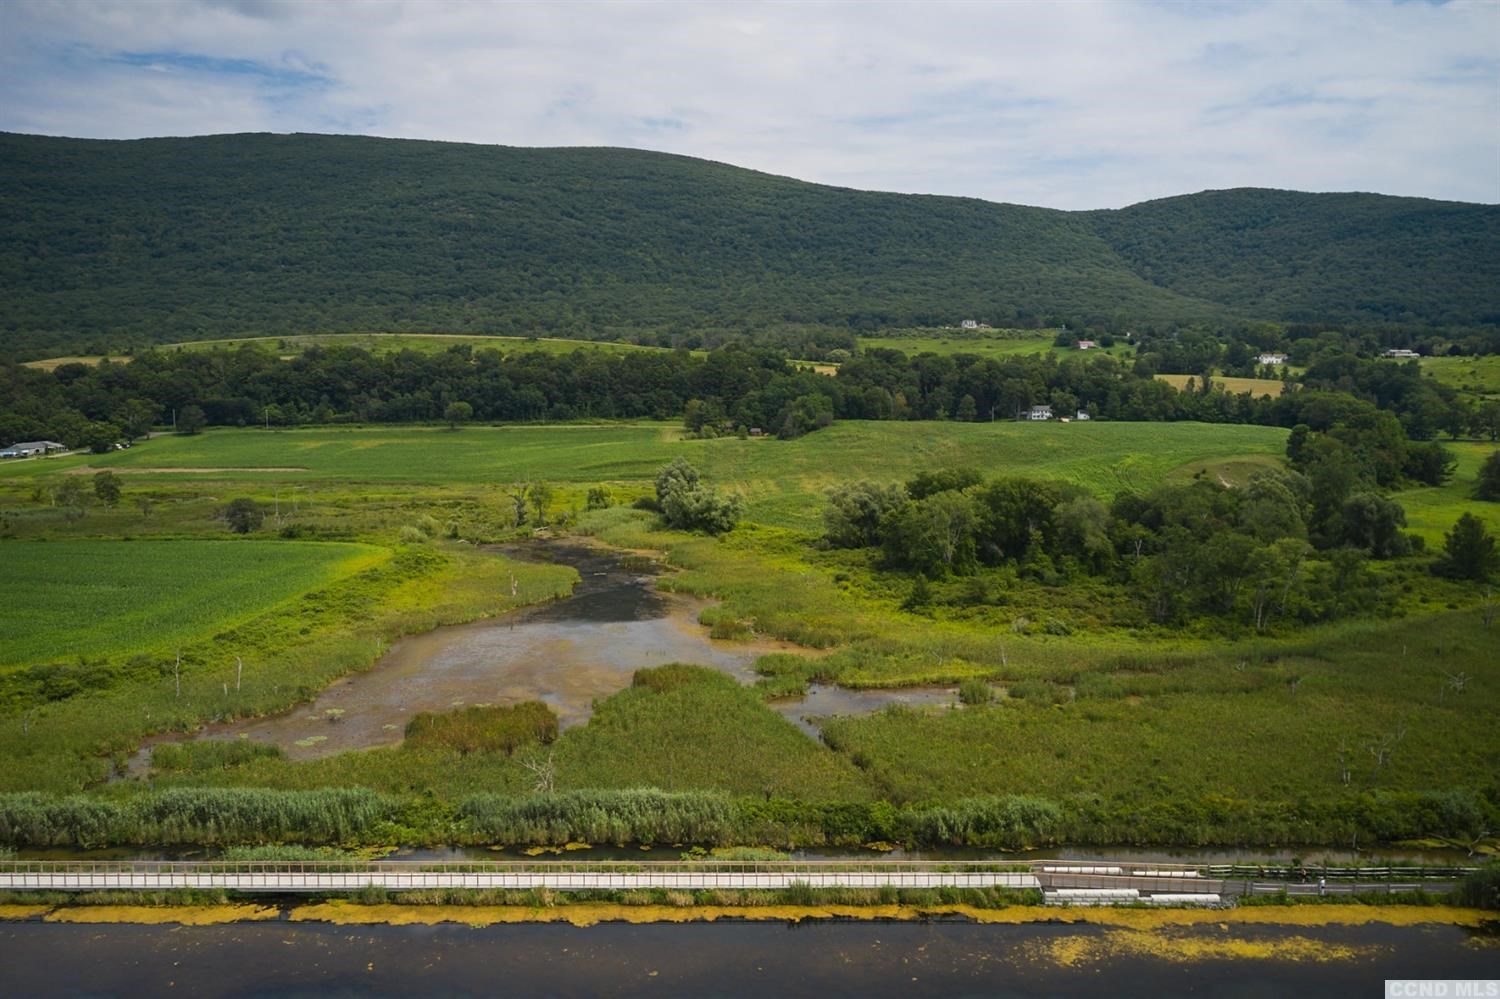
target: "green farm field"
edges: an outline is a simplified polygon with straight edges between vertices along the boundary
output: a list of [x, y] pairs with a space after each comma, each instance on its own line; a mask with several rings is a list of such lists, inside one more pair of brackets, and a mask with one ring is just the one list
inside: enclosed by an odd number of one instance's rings
[[1486, 398], [1500, 397], [1500, 354], [1474, 357], [1423, 357], [1420, 362], [1423, 372], [1439, 381], [1477, 397]]
[[1470, 513], [1484, 521], [1492, 534], [1500, 534], [1500, 503], [1480, 501], [1474, 498], [1479, 469], [1489, 455], [1500, 449], [1496, 444], [1473, 441], [1444, 441], [1443, 445], [1458, 461], [1452, 479], [1441, 486], [1408, 488], [1395, 495], [1406, 511], [1407, 530], [1424, 538], [1430, 550], [1440, 550], [1444, 535], [1465, 512]]
[[260, 540], [90, 541], [5, 544], [5, 570], [0, 580], [0, 667], [98, 656], [161, 652], [207, 639], [300, 594], [354, 574], [388, 559], [389, 550], [361, 544], [319, 543], [293, 544]]
[[[579, 350], [593, 350], [614, 353], [661, 350], [666, 348], [641, 346], [629, 343], [558, 338], [537, 338], [459, 334], [378, 333], [317, 333], [273, 337], [265, 336], [187, 341], [162, 345], [156, 349], [164, 351], [203, 351], [217, 349], [231, 350], [247, 347], [286, 357], [298, 355], [311, 348], [353, 347], [377, 354], [409, 350], [421, 353], [438, 353], [456, 346], [497, 350], [503, 353], [524, 352], [564, 354]], [[49, 371], [68, 363], [98, 364], [103, 358], [98, 355], [72, 355], [26, 362], [27, 366]], [[125, 361], [129, 358], [115, 357], [110, 360]]]
[[274, 352], [284, 356], [295, 355], [314, 347], [354, 347], [374, 353], [390, 353], [407, 350], [423, 353], [438, 353], [456, 346], [468, 346], [474, 349], [494, 349], [506, 353], [519, 351], [558, 354], [581, 350], [596, 350], [612, 353], [660, 350], [665, 348], [647, 347], [627, 343], [560, 338], [490, 336], [466, 334], [374, 333], [317, 333], [274, 337], [254, 337], [191, 341], [162, 345], [161, 350], [190, 350], [231, 349], [247, 346]]
[[1205, 468], [1222, 461], [1260, 461], [1282, 454], [1286, 432], [1277, 428], [1181, 423], [910, 423], [842, 421], [823, 431], [791, 442], [768, 439], [683, 440], [676, 424], [468, 427], [456, 432], [438, 428], [385, 427], [290, 430], [221, 430], [190, 437], [160, 436], [125, 452], [0, 464], [0, 482], [19, 486], [38, 477], [69, 471], [113, 470], [131, 481], [227, 480], [265, 484], [311, 482], [497, 485], [535, 479], [583, 485], [601, 482], [647, 484], [660, 466], [680, 456], [696, 464], [712, 481], [746, 495], [753, 520], [778, 526], [816, 528], [826, 488], [851, 479], [899, 481], [923, 469], [970, 465], [989, 475], [1027, 475], [1075, 482], [1107, 498], [1124, 489], [1147, 491], [1181, 466]]
[[1059, 330], [1003, 330], [971, 331], [952, 329], [931, 330], [894, 331], [887, 335], [859, 338], [861, 349], [893, 349], [908, 354], [932, 353], [947, 356], [967, 354], [993, 359], [1021, 356], [1030, 356], [1052, 352], [1065, 356], [1075, 355], [1092, 357], [1101, 354], [1123, 357], [1131, 356], [1133, 349], [1122, 340], [1109, 348], [1098, 347], [1082, 353], [1074, 348], [1058, 348], [1054, 343]]

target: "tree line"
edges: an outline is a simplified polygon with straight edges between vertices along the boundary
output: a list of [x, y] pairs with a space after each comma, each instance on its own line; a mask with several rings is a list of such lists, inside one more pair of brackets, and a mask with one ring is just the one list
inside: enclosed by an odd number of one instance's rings
[[[1291, 437], [1290, 469], [1257, 472], [1242, 489], [1203, 479], [1139, 494], [1124, 491], [1107, 503], [1075, 484], [1011, 477], [988, 480], [974, 469], [954, 468], [923, 472], [902, 484], [847, 483], [832, 489], [824, 513], [824, 543], [833, 548], [873, 548], [886, 568], [909, 573], [914, 581], [906, 608], [922, 611], [936, 602], [970, 606], [1003, 602], [1006, 582], [1031, 581], [1050, 587], [1097, 580], [1134, 599], [1144, 621], [1178, 627], [1200, 619], [1261, 633], [1276, 624], [1326, 621], [1393, 607], [1397, 589], [1372, 564], [1422, 553], [1422, 539], [1405, 533], [1404, 508], [1379, 490], [1376, 467], [1333, 433], [1314, 432]], [[1466, 513], [1449, 534], [1432, 571], [1452, 578], [1483, 582], [1500, 568], [1495, 542], [1479, 519]], [[972, 580], [939, 596], [929, 582], [958, 577]]]
[[754, 430], [794, 438], [840, 419], [988, 421], [1025, 417], [1033, 406], [1049, 405], [1054, 415], [1100, 419], [1260, 424], [1329, 434], [1359, 453], [1383, 488], [1407, 479], [1438, 485], [1451, 473], [1452, 459], [1432, 437], [1470, 429], [1500, 437], [1500, 402], [1469, 411], [1448, 388], [1422, 375], [1418, 367], [1340, 355], [1320, 359], [1307, 370], [1304, 388], [1274, 398], [1224, 392], [1212, 379], [1188, 392], [1155, 379], [1149, 354], [1129, 364], [1108, 355], [1045, 355], [990, 358], [870, 349], [848, 358], [832, 377], [800, 366], [779, 351], [733, 343], [704, 355], [683, 350], [612, 353], [583, 349], [563, 355], [454, 346], [445, 352], [375, 354], [356, 347], [314, 348], [286, 361], [258, 349], [146, 352], [124, 363], [64, 364], [51, 371], [0, 362], [0, 441], [46, 439], [102, 451], [163, 424], [190, 434], [208, 426], [279, 426], [347, 422], [566, 421], [588, 419], [683, 419], [688, 430], [705, 437]]

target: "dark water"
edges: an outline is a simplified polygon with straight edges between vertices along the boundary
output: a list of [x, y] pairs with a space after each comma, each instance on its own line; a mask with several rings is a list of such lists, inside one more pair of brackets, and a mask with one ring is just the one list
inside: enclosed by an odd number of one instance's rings
[[[438, 927], [341, 927], [319, 924], [265, 923], [207, 927], [75, 926], [34, 923], [0, 924], [0, 985], [8, 995], [195, 996], [402, 995], [440, 996], [497, 995], [891, 996], [1194, 995], [1237, 997], [1332, 995], [1377, 996], [1387, 978], [1491, 978], [1500, 976], [1500, 953], [1493, 939], [1448, 926], [1299, 928], [1210, 925], [1157, 931], [1166, 946], [1150, 953], [1116, 942], [1141, 936], [1098, 927], [1055, 924], [988, 926], [951, 922], [909, 923], [818, 922], [793, 925], [748, 923], [657, 925]], [[1207, 942], [1211, 948], [1232, 940], [1272, 943], [1304, 958], [1214, 956], [1184, 961], [1172, 948]], [[1354, 952], [1308, 959], [1307, 940]]]

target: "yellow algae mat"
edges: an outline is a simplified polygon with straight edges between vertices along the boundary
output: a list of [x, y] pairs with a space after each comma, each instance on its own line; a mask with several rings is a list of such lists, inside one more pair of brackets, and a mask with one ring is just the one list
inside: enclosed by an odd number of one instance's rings
[[44, 915], [51, 910], [53, 906], [43, 905], [0, 904], [0, 921], [11, 921], [32, 919]]
[[[564, 923], [584, 928], [602, 923], [682, 923], [727, 920], [792, 922], [823, 919], [909, 921], [939, 917], [958, 917], [989, 925], [1042, 924], [1092, 926], [1133, 933], [1143, 939], [1156, 931], [1216, 926], [1222, 930], [1249, 925], [1314, 927], [1379, 923], [1394, 926], [1441, 924], [1473, 928], [1500, 920], [1496, 914], [1482, 910], [1443, 906], [1318, 905], [1217, 910], [1104, 908], [1061, 909], [1018, 906], [991, 910], [963, 905], [693, 906], [585, 904], [546, 907], [372, 904], [335, 900], [294, 906], [288, 914], [291, 921], [362, 925], [432, 925], [450, 923], [476, 927], [522, 923]], [[0, 905], [0, 921], [42, 918], [49, 922], [90, 924], [113, 923], [206, 925], [277, 919], [283, 912], [277, 907], [246, 903], [203, 906], [100, 905], [96, 906]], [[1109, 938], [1122, 945], [1131, 943], [1128, 934], [1114, 933]], [[1245, 943], [1227, 940], [1211, 944], [1233, 950]], [[1205, 939], [1189, 947], [1212, 945]]]
[[1498, 917], [1482, 910], [1441, 906], [1421, 907], [1338, 905], [1254, 908], [1231, 910], [1115, 909], [1099, 908], [1069, 910], [1028, 907], [985, 909], [962, 905], [920, 907], [895, 905], [849, 906], [688, 906], [585, 904], [550, 907], [381, 904], [363, 905], [343, 900], [297, 906], [289, 916], [294, 921], [315, 921], [354, 925], [427, 925], [455, 923], [476, 927], [511, 923], [557, 922], [586, 927], [605, 922], [648, 923], [679, 923], [725, 919], [753, 921], [794, 921], [828, 919], [877, 920], [911, 920], [954, 915], [985, 924], [1078, 923], [1142, 931], [1216, 924], [1307, 926], [1382, 924], [1407, 926], [1431, 923], [1475, 927]]
[[159, 906], [113, 905], [65, 907], [52, 910], [45, 918], [47, 922], [92, 924], [117, 923], [153, 924], [210, 925], [274, 919], [280, 916], [279, 908], [248, 904], [225, 904], [206, 906]]

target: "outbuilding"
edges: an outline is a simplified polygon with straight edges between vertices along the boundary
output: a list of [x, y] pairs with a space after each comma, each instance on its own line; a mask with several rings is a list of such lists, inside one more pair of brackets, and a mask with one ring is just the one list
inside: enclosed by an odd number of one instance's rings
[[66, 445], [53, 441], [33, 441], [16, 443], [0, 451], [0, 458], [14, 458], [38, 456], [56, 452], [62, 452], [67, 450]]

